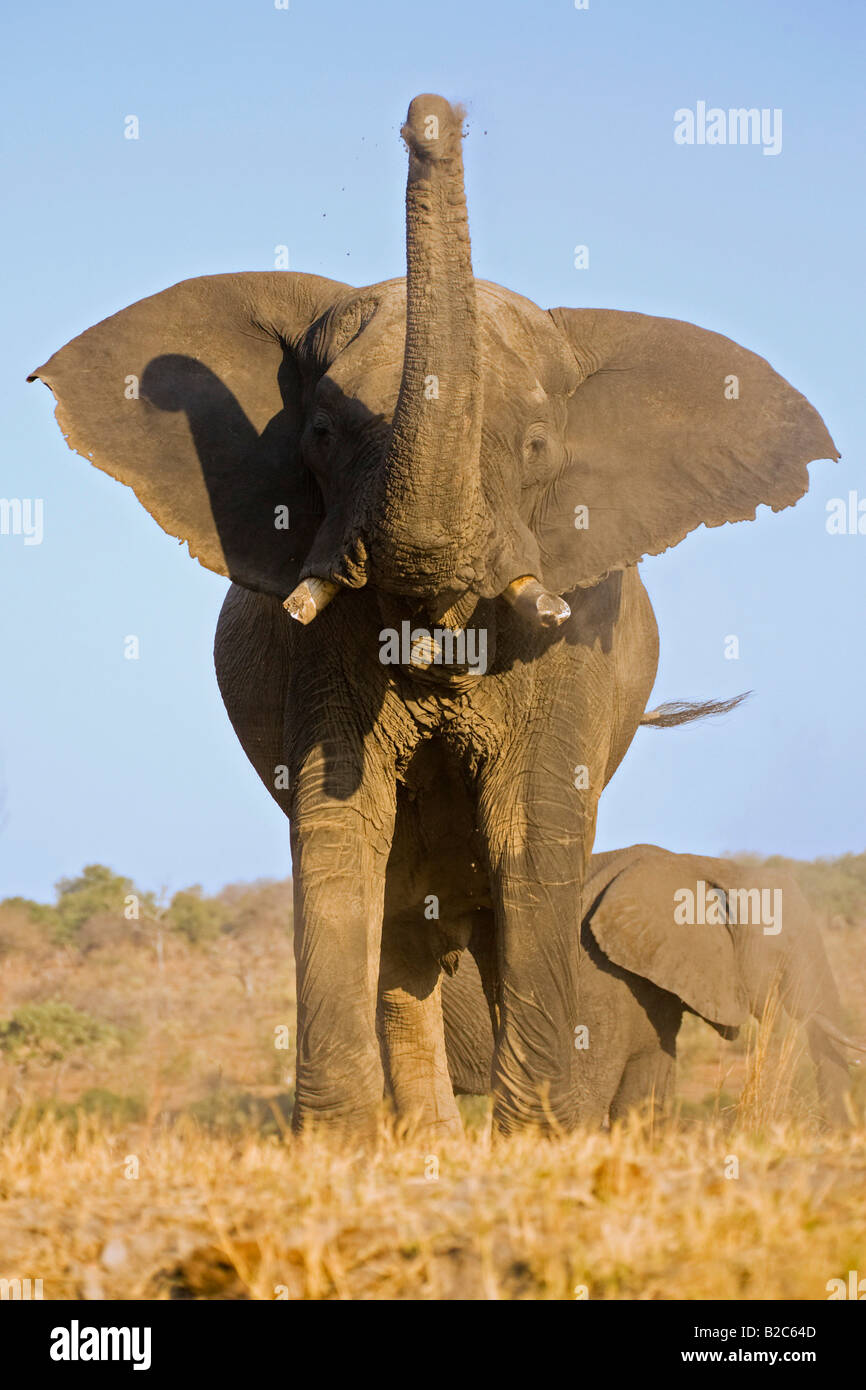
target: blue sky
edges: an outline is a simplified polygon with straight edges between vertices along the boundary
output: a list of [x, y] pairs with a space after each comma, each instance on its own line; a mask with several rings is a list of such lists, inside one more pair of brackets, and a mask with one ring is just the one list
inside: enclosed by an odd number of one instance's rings
[[[435, 90], [468, 106], [465, 162], [475, 271], [547, 305], [607, 306], [684, 318], [724, 333], [765, 356], [822, 411], [844, 461], [812, 464], [810, 494], [793, 510], [695, 535], [642, 569], [661, 627], [661, 661], [654, 701], [755, 691], [753, 701], [723, 723], [664, 733], [641, 731], [600, 805], [598, 848], [651, 839], [679, 850], [780, 852], [805, 857], [865, 849], [863, 698], [866, 538], [826, 532], [826, 501], [866, 487], [863, 475], [865, 12], [857, 0], [737, 0], [713, 7], [688, 0], [594, 0], [581, 12], [568, 0], [441, 0], [421, 7], [389, 0], [294, 0], [285, 12], [267, 0], [62, 4], [50, 2], [5, 17], [3, 93], [5, 328], [2, 338], [2, 496], [44, 499], [43, 544], [2, 534], [0, 781], [5, 801], [0, 847], [0, 893], [49, 897], [56, 878], [99, 860], [158, 890], [288, 873], [288, 828], [244, 759], [221, 706], [211, 663], [212, 633], [227, 582], [195, 565], [124, 489], [68, 450], [54, 421], [51, 393], [23, 377], [70, 337], [123, 306], [193, 274], [274, 268], [274, 246], [288, 244], [291, 267], [364, 284], [403, 272], [405, 155], [398, 132], [411, 96]], [[782, 109], [783, 150], [674, 144], [674, 111], [697, 105]], [[590, 247], [590, 269], [574, 269], [574, 245]], [[126, 635], [139, 636], [140, 660], [123, 659]], [[123, 139], [126, 116], [139, 117], [140, 139]], [[727, 635], [739, 636], [739, 660], [724, 659]]]

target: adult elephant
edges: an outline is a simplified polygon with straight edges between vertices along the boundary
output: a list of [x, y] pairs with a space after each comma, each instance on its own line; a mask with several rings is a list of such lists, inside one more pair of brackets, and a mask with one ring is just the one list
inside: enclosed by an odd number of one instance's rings
[[[815, 916], [792, 874], [782, 868], [670, 852], [654, 845], [643, 844], [591, 856], [584, 892], [586, 910], [580, 934], [576, 1093], [581, 1120], [591, 1125], [622, 1118], [635, 1106], [666, 1107], [674, 1091], [677, 1037], [685, 1010], [699, 1016], [726, 1038], [734, 1038], [750, 1014], [760, 1020], [775, 989], [787, 1014], [803, 1026], [814, 1066], [821, 1112], [827, 1125], [845, 1127], [853, 1116], [846, 1048], [866, 1053], [866, 1044], [846, 1034], [838, 992]], [[486, 995], [472, 954], [458, 955], [458, 968], [443, 982], [442, 997], [449, 1072], [457, 1094], [487, 1094], [491, 1087], [497, 1000]], [[495, 936], [491, 913], [477, 913], [473, 934], [474, 956], [483, 959]]]
[[[449, 884], [462, 879], [460, 899], [484, 888], [495, 904], [501, 1008], [495, 1067], [496, 1120], [504, 1129], [545, 1118], [538, 1086], [560, 1125], [575, 1121], [573, 1036], [581, 888], [601, 791], [627, 749], [644, 711], [657, 667], [657, 627], [635, 565], [698, 527], [752, 517], [758, 503], [787, 507], [808, 488], [807, 462], [837, 454], [819, 415], [767, 363], [728, 340], [685, 323], [622, 312], [539, 308], [513, 292], [473, 278], [463, 180], [460, 112], [436, 95], [414, 99], [402, 132], [410, 153], [406, 201], [407, 277], [362, 289], [299, 273], [234, 274], [189, 280], [124, 310], [75, 339], [35, 373], [58, 395], [58, 419], [72, 446], [131, 487], [162, 526], [206, 566], [233, 579], [216, 634], [217, 675], [233, 723], [256, 768], [291, 819], [298, 979], [297, 1124], [316, 1117], [356, 1125], [371, 1124], [384, 1087], [375, 1020], [380, 958], [387, 987], [380, 1018], [390, 1082], [402, 1105], [425, 1110], [433, 1127], [459, 1124], [445, 1069], [439, 991], [404, 903], [418, 890], [420, 912], [448, 911]], [[381, 944], [386, 877], [397, 826], [401, 868], [392, 873], [390, 925]], [[413, 809], [413, 782], [423, 774], [440, 789]]]

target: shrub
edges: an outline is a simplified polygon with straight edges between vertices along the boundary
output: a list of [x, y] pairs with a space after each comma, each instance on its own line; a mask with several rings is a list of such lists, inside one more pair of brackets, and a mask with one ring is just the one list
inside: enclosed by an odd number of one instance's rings
[[141, 1121], [146, 1113], [145, 1104], [139, 1096], [122, 1095], [102, 1088], [91, 1088], [83, 1093], [75, 1103], [54, 1098], [39, 1098], [15, 1109], [0, 1130], [30, 1132], [48, 1120], [67, 1129], [74, 1136], [81, 1130], [83, 1117], [92, 1117], [107, 1128]]
[[18, 953], [27, 957], [29, 963], [33, 964], [51, 954], [53, 947], [52, 935], [34, 921], [27, 908], [26, 900], [8, 900], [0, 905], [0, 958]]
[[186, 937], [189, 942], [196, 944], [216, 938], [222, 930], [226, 920], [225, 907], [217, 900], [203, 898], [201, 886], [195, 885], [174, 895], [164, 920], [169, 927]]
[[262, 879], [252, 883], [229, 885], [222, 890], [218, 899], [226, 911], [226, 929], [239, 936], [274, 931], [290, 933], [293, 919], [292, 879], [278, 881]]
[[119, 948], [130, 945], [141, 946], [148, 944], [146, 933], [142, 931], [140, 922], [127, 920], [123, 916], [104, 914], [97, 914], [87, 920], [76, 934], [75, 945], [84, 954], [106, 948]]
[[83, 1093], [76, 1106], [86, 1113], [95, 1115], [108, 1123], [124, 1123], [137, 1121], [143, 1119], [147, 1108], [139, 1095], [122, 1095], [104, 1088], [90, 1088]]
[[[81, 928], [93, 917], [109, 915], [122, 916], [127, 898], [135, 892], [132, 880], [122, 875], [118, 875], [104, 865], [95, 864], [86, 866], [77, 878], [59, 880], [56, 886], [58, 895], [56, 911], [59, 917], [60, 936], [64, 939], [73, 941]], [[152, 894], [137, 894], [146, 910], [155, 911]]]
[[39, 903], [23, 897], [17, 896], [4, 899], [0, 903], [0, 909], [8, 910], [10, 914], [25, 918], [27, 922], [42, 926], [49, 926], [54, 933], [60, 928], [60, 917], [56, 908], [49, 905]]
[[263, 1136], [279, 1136], [290, 1127], [294, 1096], [292, 1091], [267, 1100], [248, 1092], [226, 1089], [217, 1091], [187, 1106], [179, 1115], [192, 1118], [207, 1133], [235, 1136], [254, 1130]]
[[[0, 904], [0, 908], [25, 916], [27, 921], [49, 929], [51, 938], [58, 944], [78, 943], [79, 936], [86, 924], [95, 918], [112, 918], [119, 923], [125, 922], [124, 911], [129, 897], [135, 891], [132, 880], [125, 876], [116, 874], [105, 865], [93, 864], [85, 867], [78, 877], [60, 879], [56, 885], [57, 902], [54, 907], [21, 897], [7, 898]], [[151, 893], [135, 893], [139, 901], [139, 911], [143, 910], [145, 915], [154, 915], [157, 909]]]
[[124, 1040], [124, 1036], [116, 1026], [77, 1009], [63, 1001], [50, 1001], [45, 1003], [33, 1003], [21, 1006], [8, 1020], [0, 1021], [0, 1048], [12, 1057], [24, 1061], [32, 1060], [42, 1063], [60, 1061], [74, 1052], [91, 1050], [101, 1046], [119, 1046]]

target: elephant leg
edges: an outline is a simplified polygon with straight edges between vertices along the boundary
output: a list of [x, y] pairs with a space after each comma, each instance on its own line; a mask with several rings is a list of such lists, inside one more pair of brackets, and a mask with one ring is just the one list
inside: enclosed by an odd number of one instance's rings
[[[565, 639], [536, 654], [531, 681], [520, 662], [513, 662], [502, 685], [505, 718], [499, 717], [496, 701], [478, 701], [479, 724], [489, 714], [498, 739], [489, 741], [476, 777], [479, 828], [484, 841], [496, 924], [498, 1029], [494, 1073], [494, 1122], [505, 1131], [527, 1124], [548, 1130], [569, 1129], [596, 1109], [596, 1097], [581, 1087], [576, 1028], [582, 1024], [580, 994], [582, 891], [595, 831], [596, 809], [603, 787], [639, 724], [655, 670], [657, 643], [654, 619], [636, 570], [626, 570], [590, 590], [568, 596], [573, 608]], [[512, 634], [501, 624], [498, 661], [508, 659]]]
[[325, 743], [316, 746], [304, 763], [294, 785], [292, 826], [297, 984], [298, 997], [296, 1097], [293, 1125], [298, 1131], [313, 1121], [332, 1122], [336, 1127], [373, 1132], [383, 1099], [383, 1076], [376, 1029], [376, 1009], [386, 865], [393, 831], [395, 798], [393, 772], [383, 765], [373, 770], [369, 756], [356, 790], [327, 789], [335, 768], [348, 766], [345, 756]]
[[430, 1136], [463, 1132], [451, 1079], [443, 1019], [444, 984], [463, 956], [472, 931], [472, 857], [470, 846], [474, 830], [474, 811], [452, 753], [436, 740], [423, 740], [414, 752], [398, 790], [395, 832], [387, 872], [379, 992], [378, 1025], [387, 1085], [399, 1116]]
[[[497, 1032], [499, 1021], [499, 987], [494, 913], [488, 908], [482, 908], [473, 913], [472, 928], [468, 948], [483, 994], [493, 1033]], [[461, 960], [461, 967], [466, 975], [466, 965]], [[484, 1093], [490, 1090], [489, 1084]]]
[[383, 936], [379, 988], [378, 1027], [386, 1079], [398, 1116], [412, 1125], [414, 1131], [429, 1139], [462, 1133], [462, 1122], [449, 1073], [444, 1036], [439, 963], [431, 954], [421, 925], [386, 921]]
[[473, 926], [468, 948], [460, 953], [455, 973], [443, 975], [441, 982], [442, 1007], [448, 1065], [455, 1094], [489, 1095], [492, 1089], [492, 1072], [498, 1012], [495, 1002], [495, 983], [492, 974], [494, 964], [491, 960], [493, 941], [492, 913], [486, 908], [472, 914], [479, 922]]
[[576, 1072], [575, 1029], [579, 1023], [578, 982], [581, 889], [586, 852], [587, 829], [579, 792], [561, 778], [561, 770], [587, 760], [563, 752], [561, 757], [545, 757], [543, 750], [533, 750], [527, 759], [525, 748], [520, 755], [533, 774], [520, 777], [504, 758], [481, 776], [478, 816], [486, 845], [497, 936], [498, 1025], [493, 1074], [495, 1127], [508, 1133], [526, 1124], [549, 1132], [573, 1127], [580, 1117]]
[[610, 1123], [624, 1118], [631, 1111], [648, 1105], [650, 1117], [668, 1111], [673, 1097], [675, 1084], [675, 1057], [659, 1048], [629, 1058], [624, 1067], [619, 1086], [610, 1106]]

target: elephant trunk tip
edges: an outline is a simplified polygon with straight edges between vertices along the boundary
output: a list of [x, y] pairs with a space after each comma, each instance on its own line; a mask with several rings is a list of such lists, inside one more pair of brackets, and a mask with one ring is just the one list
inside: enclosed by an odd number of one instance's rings
[[414, 98], [409, 106], [406, 121], [401, 130], [402, 137], [412, 153], [422, 160], [438, 162], [459, 152], [465, 111], [461, 105], [453, 105], [437, 94], [423, 94]]

